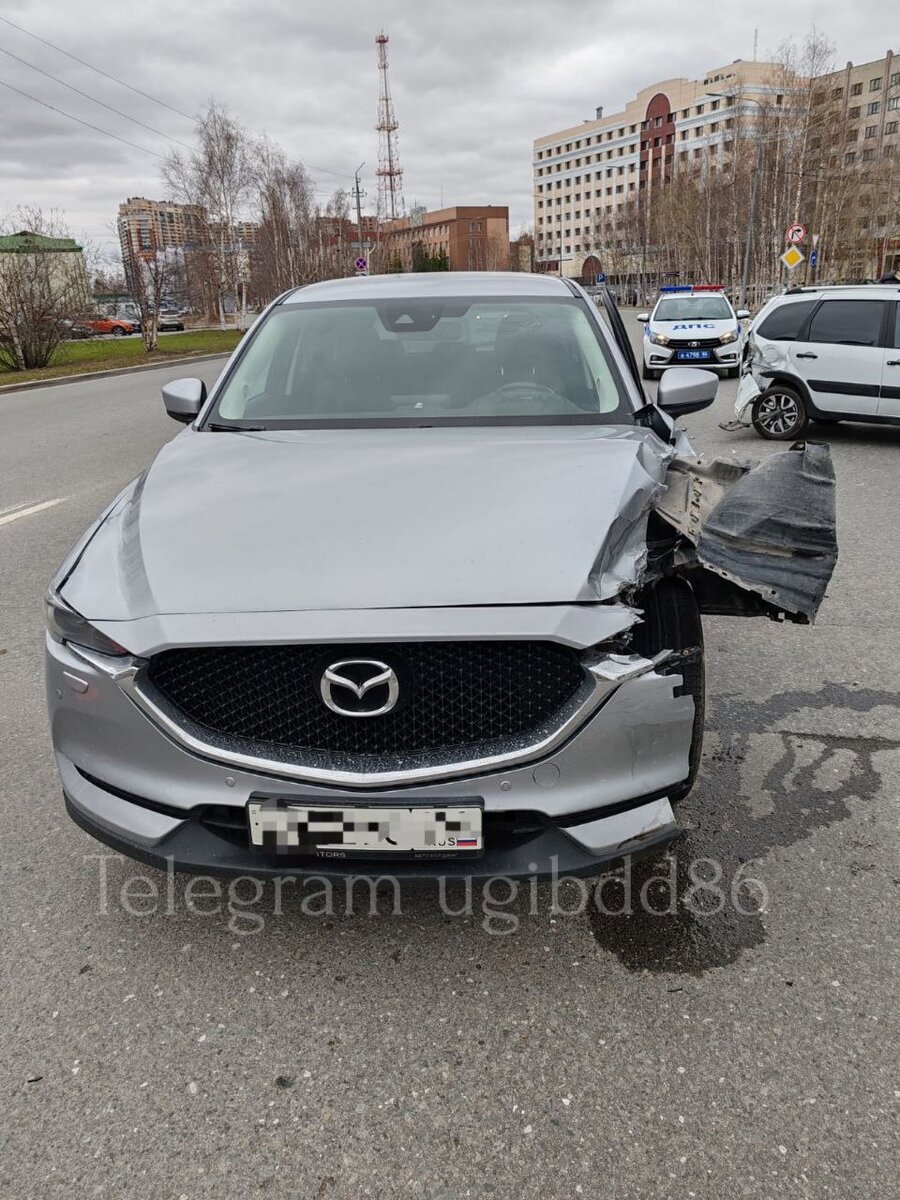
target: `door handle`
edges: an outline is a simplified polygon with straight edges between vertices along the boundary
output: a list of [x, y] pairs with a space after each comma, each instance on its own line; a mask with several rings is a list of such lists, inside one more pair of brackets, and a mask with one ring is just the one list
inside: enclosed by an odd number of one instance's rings
[[900, 366], [900, 359], [896, 360], [888, 360], [886, 364], [888, 366]]
[[799, 359], [817, 359], [818, 356], [814, 353], [808, 352], [800, 352], [802, 353], [797, 353], [795, 357]]

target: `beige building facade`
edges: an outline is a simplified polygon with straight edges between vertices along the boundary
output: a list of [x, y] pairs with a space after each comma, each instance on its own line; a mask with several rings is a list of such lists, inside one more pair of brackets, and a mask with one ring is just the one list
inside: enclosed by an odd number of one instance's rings
[[715, 170], [733, 141], [737, 122], [752, 121], [760, 103], [770, 107], [786, 103], [778, 84], [779, 70], [774, 64], [738, 61], [713, 69], [702, 79], [672, 78], [647, 86], [621, 110], [607, 115], [599, 107], [593, 119], [534, 140], [533, 162], [535, 251], [536, 269], [557, 272], [565, 276], [589, 278], [591, 268], [601, 270], [605, 227], [628, 202], [651, 197], [654, 189], [664, 186], [679, 165], [693, 165]]

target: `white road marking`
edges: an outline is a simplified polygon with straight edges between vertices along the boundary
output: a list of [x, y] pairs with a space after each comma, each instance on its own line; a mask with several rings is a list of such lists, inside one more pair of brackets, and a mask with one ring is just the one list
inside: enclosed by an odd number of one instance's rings
[[27, 502], [21, 502], [0, 510], [0, 517], [4, 516], [5, 514], [14, 512], [27, 506]]
[[0, 526], [10, 523], [20, 518], [32, 515], [55, 506], [62, 502], [66, 498], [56, 498], [26, 507], [16, 506], [12, 509], [4, 510], [5, 515], [0, 515]]

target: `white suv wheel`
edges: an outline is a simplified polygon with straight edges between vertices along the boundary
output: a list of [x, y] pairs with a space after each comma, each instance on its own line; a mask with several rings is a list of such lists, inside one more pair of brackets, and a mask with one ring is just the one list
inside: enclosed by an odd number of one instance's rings
[[759, 434], [765, 438], [777, 440], [785, 440], [799, 435], [806, 426], [808, 419], [805, 407], [800, 397], [793, 391], [785, 387], [776, 385], [758, 398], [754, 405], [752, 420], [754, 427]]

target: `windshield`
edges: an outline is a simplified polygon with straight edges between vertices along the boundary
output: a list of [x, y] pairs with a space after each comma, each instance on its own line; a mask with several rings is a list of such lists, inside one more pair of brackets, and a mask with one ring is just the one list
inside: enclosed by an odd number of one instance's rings
[[580, 300], [570, 299], [531, 301], [436, 297], [288, 305], [276, 308], [260, 326], [220, 393], [209, 423], [270, 428], [356, 424], [457, 424], [519, 422], [630, 422], [633, 411], [618, 372]]
[[720, 295], [712, 295], [699, 298], [666, 298], [659, 301], [653, 315], [653, 321], [722, 320], [733, 318], [731, 307], [725, 297]]

